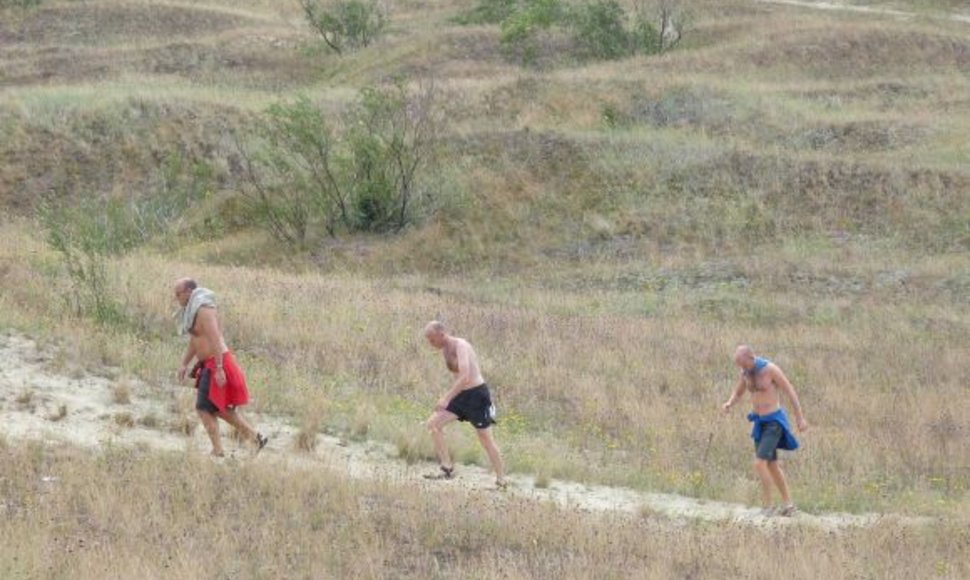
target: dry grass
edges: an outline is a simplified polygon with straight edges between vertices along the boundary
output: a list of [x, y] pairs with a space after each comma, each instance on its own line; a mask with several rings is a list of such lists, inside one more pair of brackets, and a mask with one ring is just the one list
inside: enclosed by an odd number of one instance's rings
[[[466, 4], [401, 2], [389, 36], [372, 49], [338, 60], [308, 46], [296, 7], [263, 0], [198, 4], [101, 1], [51, 5], [0, 25], [0, 205], [25, 216], [43, 192], [124, 196], [155, 188], [159, 163], [170, 150], [213, 164], [220, 199], [231, 199], [234, 185], [222, 136], [279, 96], [305, 92], [326, 103], [345, 103], [359, 87], [398, 72], [434, 72], [449, 94], [448, 156], [434, 183], [435, 215], [398, 237], [328, 240], [298, 256], [232, 224], [221, 237], [170, 240], [111, 262], [108, 274], [125, 320], [108, 328], [66, 315], [66, 280], [29, 219], [0, 223], [0, 327], [20, 328], [62, 347], [64, 364], [82, 374], [92, 364], [112, 364], [152, 384], [167, 384], [184, 346], [171, 336], [171, 280], [190, 274], [218, 293], [229, 341], [247, 372], [257, 408], [301, 420], [307, 450], [319, 431], [393, 442], [404, 461], [434, 457], [422, 420], [448, 384], [445, 368], [419, 335], [427, 319], [441, 317], [476, 345], [500, 409], [497, 437], [512, 470], [536, 474], [537, 487], [564, 478], [757, 503], [746, 421], [716, 414], [735, 377], [729, 356], [737, 342], [749, 342], [786, 368], [815, 427], [786, 464], [797, 500], [806, 509], [958, 515], [925, 531], [882, 525], [832, 538], [810, 530], [763, 531], [720, 525], [667, 525], [646, 514], [636, 521], [607, 521], [531, 504], [350, 482], [338, 474], [285, 472], [259, 463], [233, 471], [189, 458], [112, 452], [96, 455], [2, 446], [5, 500], [0, 567], [4, 576], [176, 577], [197, 575], [201, 565], [229, 577], [618, 577], [811, 577], [966, 577], [970, 425], [967, 297], [970, 293], [968, 165], [968, 31], [955, 25], [820, 13], [745, 2], [698, 2], [695, 33], [684, 48], [662, 57], [583, 65], [554, 61], [544, 72], [515, 67], [498, 54], [495, 28], [462, 29], [446, 20]], [[188, 396], [176, 402], [170, 429], [190, 435], [198, 424]], [[455, 457], [480, 463], [478, 445], [466, 428], [451, 432]], [[56, 471], [62, 482], [55, 493], [42, 492], [35, 480]]]
[[115, 383], [112, 390], [112, 399], [115, 404], [122, 405], [127, 405], [131, 403], [131, 394], [132, 384], [129, 379], [122, 379]]
[[67, 417], [68, 413], [68, 408], [66, 404], [60, 404], [58, 407], [56, 412], [52, 413], [47, 417], [49, 421], [53, 422], [57, 422]]
[[[962, 577], [970, 573], [963, 549], [967, 536], [966, 522], [957, 518], [928, 529], [905, 528], [888, 521], [873, 528], [837, 534], [793, 527], [768, 530], [719, 525], [675, 525], [647, 514], [631, 519], [600, 517], [489, 494], [469, 496], [439, 488], [433, 493], [386, 484], [347, 481], [338, 474], [281, 467], [270, 462], [227, 466], [180, 455], [148, 455], [133, 451], [105, 451], [96, 455], [32, 446], [0, 449], [5, 471], [5, 515], [0, 526], [5, 548], [0, 551], [0, 568], [13, 577], [195, 577], [202, 562], [211, 574], [245, 578], [269, 577], [414, 578], [619, 578], [660, 578], [683, 577], [805, 578], [892, 577]], [[105, 557], [124, 552], [125, 558]]]
[[[817, 429], [789, 463], [796, 492], [807, 509], [936, 511], [966, 502], [968, 482], [958, 443], [970, 433], [963, 378], [969, 373], [960, 338], [970, 322], [956, 305], [963, 301], [967, 264], [959, 256], [914, 260], [902, 255], [872, 256], [879, 248], [849, 241], [785, 248], [697, 266], [684, 257], [661, 263], [570, 268], [565, 263], [534, 281], [399, 278], [370, 280], [356, 276], [283, 273], [244, 267], [207, 267], [199, 275], [176, 262], [145, 255], [118, 263], [119, 298], [133, 316], [162, 321], [171, 308], [165, 282], [188, 272], [219, 293], [231, 343], [245, 366], [259, 409], [300, 416], [315, 405], [328, 405], [327, 423], [352, 436], [364, 404], [374, 408], [367, 436], [397, 442], [402, 457], [431, 457], [430, 441], [419, 425], [448, 380], [437, 356], [424, 345], [419, 334], [425, 320], [441, 316], [478, 346], [488, 380], [494, 385], [503, 419], [498, 433], [514, 469], [585, 480], [652, 488], [741, 501], [755, 501], [748, 463], [747, 424], [740, 418], [718, 419], [717, 406], [726, 397], [734, 375], [729, 356], [737, 342], [751, 342], [781, 364], [791, 376]], [[105, 351], [123, 367], [140, 367], [147, 376], [165, 373], [179, 357], [180, 342], [166, 337], [147, 350], [130, 340], [92, 341], [97, 329], [80, 329], [77, 341]], [[38, 314], [53, 297], [26, 279], [22, 290], [37, 292], [23, 308]], [[457, 440], [456, 455], [476, 461], [475, 445]], [[683, 431], [683, 419], [700, 415], [702, 428]], [[272, 300], [277, 295], [288, 295], [285, 305]]]

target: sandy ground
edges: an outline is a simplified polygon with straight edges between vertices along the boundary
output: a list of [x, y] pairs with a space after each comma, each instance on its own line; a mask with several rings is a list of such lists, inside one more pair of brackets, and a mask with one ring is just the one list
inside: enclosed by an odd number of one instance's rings
[[[70, 444], [96, 449], [111, 444], [207, 455], [210, 445], [193, 410], [194, 390], [181, 386], [152, 387], [124, 376], [118, 369], [106, 369], [103, 377], [60, 368], [56, 354], [38, 348], [34, 341], [18, 334], [0, 333], [0, 436], [9, 440], [42, 440], [51, 445]], [[422, 475], [436, 471], [432, 463], [409, 464], [398, 457], [394, 446], [374, 441], [350, 442], [333, 436], [319, 435], [314, 452], [297, 451], [295, 443], [299, 431], [287, 418], [264, 415], [249, 418], [271, 439], [265, 450], [253, 459], [251, 452], [225, 436], [229, 429], [223, 424], [226, 450], [236, 459], [279, 462], [293, 469], [324, 468], [341, 472], [351, 478], [375, 480], [413, 487], [459, 486], [471, 493], [488, 493], [555, 503], [563, 508], [598, 513], [635, 516], [648, 515], [681, 524], [694, 520], [734, 522], [757, 526], [810, 525], [832, 530], [871, 525], [886, 519], [916, 523], [927, 521], [880, 514], [799, 514], [792, 518], [763, 517], [759, 509], [736, 504], [698, 500], [682, 496], [554, 480], [546, 487], [537, 488], [533, 476], [512, 474], [510, 488], [502, 493], [495, 491], [494, 477], [482, 467], [458, 465], [458, 477], [450, 481], [428, 481]], [[121, 395], [129, 393], [127, 403]]]

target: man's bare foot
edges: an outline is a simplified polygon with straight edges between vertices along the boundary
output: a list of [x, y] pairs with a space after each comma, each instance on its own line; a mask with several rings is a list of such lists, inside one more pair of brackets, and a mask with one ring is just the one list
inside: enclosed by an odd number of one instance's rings
[[496, 489], [502, 491], [509, 489], [510, 484], [508, 480], [504, 478], [501, 479], [497, 479], [495, 483], [496, 483]]
[[219, 450], [212, 450], [209, 454], [213, 457], [221, 458], [225, 457], [225, 455], [223, 451]]

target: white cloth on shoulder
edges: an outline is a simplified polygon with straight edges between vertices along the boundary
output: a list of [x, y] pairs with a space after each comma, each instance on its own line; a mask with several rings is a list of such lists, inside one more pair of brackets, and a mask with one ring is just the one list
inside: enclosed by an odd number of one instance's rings
[[185, 335], [193, 328], [199, 309], [205, 307], [216, 307], [214, 292], [204, 288], [198, 287], [192, 293], [186, 306], [177, 313], [178, 319], [178, 331], [179, 335]]

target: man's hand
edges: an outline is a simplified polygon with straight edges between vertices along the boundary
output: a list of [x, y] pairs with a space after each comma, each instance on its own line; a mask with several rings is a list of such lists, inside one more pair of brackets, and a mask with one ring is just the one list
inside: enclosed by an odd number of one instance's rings
[[727, 414], [733, 405], [733, 401], [727, 401], [722, 405], [721, 409], [722, 413]]
[[215, 384], [218, 387], [224, 386], [227, 381], [225, 371], [222, 367], [216, 369], [214, 376]]
[[438, 400], [435, 406], [434, 411], [443, 411], [447, 410], [447, 408], [450, 402], [447, 397], [443, 397]]
[[797, 428], [801, 432], [807, 431], [811, 427], [809, 423], [802, 416], [796, 419]]
[[187, 365], [181, 365], [177, 372], [177, 378], [178, 382], [182, 382], [185, 380], [188, 369]]

